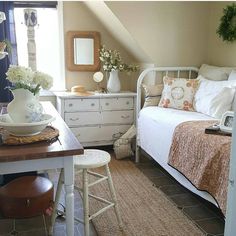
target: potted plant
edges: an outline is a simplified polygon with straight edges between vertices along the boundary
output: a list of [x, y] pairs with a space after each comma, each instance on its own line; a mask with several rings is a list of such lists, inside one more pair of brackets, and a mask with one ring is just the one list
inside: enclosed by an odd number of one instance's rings
[[112, 93], [121, 91], [120, 90], [120, 81], [118, 76], [118, 72], [121, 71], [127, 71], [128, 73], [136, 71], [139, 67], [136, 65], [129, 65], [123, 62], [120, 54], [117, 50], [113, 50], [105, 49], [107, 48], [103, 45], [99, 52], [100, 56], [99, 57], [103, 65], [103, 70], [110, 73], [107, 85], [107, 90]]
[[10, 89], [13, 94], [14, 98], [8, 105], [7, 109], [9, 115], [14, 122], [23, 123], [36, 122], [41, 120], [42, 112], [42, 107], [38, 100], [39, 92], [41, 88], [46, 89], [51, 89], [53, 82], [53, 78], [49, 75], [39, 71], [32, 72], [31, 68], [20, 66], [11, 65], [8, 70], [6, 74], [9, 81], [13, 83], [13, 85]]

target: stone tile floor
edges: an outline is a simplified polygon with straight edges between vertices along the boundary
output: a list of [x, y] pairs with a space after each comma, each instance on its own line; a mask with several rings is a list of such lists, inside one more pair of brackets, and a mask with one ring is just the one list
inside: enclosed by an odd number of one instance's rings
[[[204, 232], [206, 236], [222, 236], [224, 231], [224, 219], [220, 211], [216, 207], [195, 195], [180, 185], [162, 168], [154, 161], [145, 155], [142, 155], [141, 162], [135, 165], [153, 182], [153, 184], [158, 188], [165, 193], [167, 197], [171, 199], [182, 212], [186, 215]], [[47, 236], [47, 227], [49, 223], [49, 218], [40, 216], [28, 219], [6, 219], [0, 218], [0, 236], [10, 236], [14, 235], [21, 236]], [[65, 219], [62, 217], [58, 217], [54, 229], [54, 236], [66, 236], [65, 225]], [[75, 192], [75, 215], [81, 218], [82, 214], [82, 208], [81, 199], [78, 193]], [[83, 236], [83, 225], [80, 223], [75, 223], [75, 236]], [[49, 173], [52, 180], [56, 185], [58, 173]], [[90, 235], [95, 236], [97, 235], [96, 231], [92, 223], [90, 226]], [[61, 198], [61, 203], [64, 204], [63, 198]]]
[[212, 204], [204, 200], [183, 187], [174, 179], [157, 163], [153, 160], [146, 154], [142, 153], [140, 163], [135, 165], [153, 182], [155, 186], [165, 193], [168, 198], [172, 200], [181, 211], [188, 217], [204, 232], [206, 236], [224, 236], [224, 219], [223, 215], [219, 209]]

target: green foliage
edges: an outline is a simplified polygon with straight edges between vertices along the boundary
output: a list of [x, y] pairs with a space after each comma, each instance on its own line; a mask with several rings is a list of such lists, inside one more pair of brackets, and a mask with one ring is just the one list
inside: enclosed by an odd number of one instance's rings
[[109, 72], [113, 70], [125, 71], [130, 72], [134, 72], [138, 70], [139, 66], [135, 65], [129, 65], [123, 62], [120, 54], [117, 50], [113, 50], [105, 49], [107, 48], [103, 45], [101, 49], [99, 51], [99, 58], [103, 65], [103, 70]]
[[29, 85], [21, 83], [16, 83], [15, 82], [14, 87], [10, 87], [11, 90], [20, 89], [20, 88], [27, 89], [32, 93], [35, 95], [39, 93], [40, 89], [40, 85], [38, 85], [35, 87], [33, 87]]
[[236, 5], [233, 3], [234, 4], [230, 5], [223, 9], [223, 11], [224, 15], [222, 16], [220, 20], [220, 24], [216, 32], [223, 40], [223, 41], [234, 42], [232, 41], [236, 40]]

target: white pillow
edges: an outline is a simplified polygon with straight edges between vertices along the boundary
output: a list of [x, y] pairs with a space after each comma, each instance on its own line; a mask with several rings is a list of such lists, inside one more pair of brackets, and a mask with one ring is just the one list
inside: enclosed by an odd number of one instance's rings
[[194, 99], [194, 107], [197, 112], [200, 112], [213, 117], [216, 118], [220, 119], [222, 115], [225, 111], [231, 110], [235, 92], [236, 81], [216, 81], [208, 80], [201, 76], [198, 77], [199, 81], [200, 79], [200, 84], [198, 89], [196, 92]]
[[205, 64], [204, 64], [200, 67], [198, 75], [201, 75], [207, 79], [212, 80], [220, 81], [223, 80], [227, 80], [230, 73], [234, 68], [232, 67], [221, 67], [213, 66]]
[[236, 70], [232, 70], [229, 76], [228, 81], [231, 81], [236, 80]]
[[[230, 74], [228, 80], [229, 81], [236, 81], [236, 70], [233, 70]], [[235, 111], [236, 111], [236, 92], [234, 98], [232, 105], [232, 110]]]

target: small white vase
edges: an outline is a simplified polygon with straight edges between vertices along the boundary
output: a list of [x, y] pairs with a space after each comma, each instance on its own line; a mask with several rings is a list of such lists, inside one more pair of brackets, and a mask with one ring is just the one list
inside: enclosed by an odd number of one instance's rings
[[43, 110], [42, 106], [39, 101], [38, 96], [36, 96], [28, 90], [27, 89], [19, 88], [21, 89], [16, 89], [11, 91], [14, 97], [14, 99], [8, 104], [7, 109], [9, 115], [13, 121], [13, 122], [18, 123], [29, 123], [41, 121], [42, 117]]
[[118, 70], [112, 70], [110, 73], [107, 85], [107, 88], [108, 92], [113, 93], [115, 93], [120, 92], [121, 84], [120, 86], [120, 81], [118, 75]]

